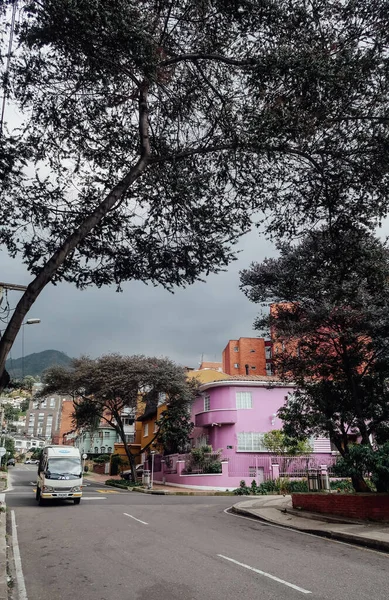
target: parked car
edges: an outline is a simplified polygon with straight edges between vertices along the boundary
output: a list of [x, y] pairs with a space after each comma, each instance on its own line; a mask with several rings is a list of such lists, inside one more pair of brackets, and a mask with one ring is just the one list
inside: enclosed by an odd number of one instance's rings
[[[132, 474], [131, 470], [126, 470], [121, 473], [123, 479], [130, 481], [132, 480]], [[142, 478], [143, 474], [143, 465], [141, 464], [142, 465], [137, 465], [135, 469], [136, 471], [137, 479], [138, 479]]]
[[7, 462], [7, 466], [15, 466], [15, 459], [13, 458], [9, 459]]
[[25, 461], [25, 464], [38, 464], [39, 462], [39, 460], [31, 459], [29, 459]]

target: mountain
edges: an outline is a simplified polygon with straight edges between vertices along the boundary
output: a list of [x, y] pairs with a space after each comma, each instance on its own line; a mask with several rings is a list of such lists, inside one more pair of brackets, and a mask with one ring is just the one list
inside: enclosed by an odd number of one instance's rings
[[12, 379], [20, 379], [22, 376], [22, 371], [24, 371], [24, 375], [39, 376], [48, 368], [55, 365], [61, 365], [66, 366], [70, 365], [72, 359], [63, 352], [51, 349], [40, 352], [27, 355], [23, 358], [13, 359], [9, 358], [6, 363], [6, 368]]

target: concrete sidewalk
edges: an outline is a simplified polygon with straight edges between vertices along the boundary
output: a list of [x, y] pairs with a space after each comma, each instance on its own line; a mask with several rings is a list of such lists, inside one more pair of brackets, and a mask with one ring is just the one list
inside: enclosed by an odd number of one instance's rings
[[321, 514], [300, 511], [293, 509], [291, 497], [275, 495], [243, 501], [233, 505], [232, 511], [238, 514], [256, 518], [276, 525], [308, 533], [366, 547], [389, 553], [389, 524], [376, 522], [359, 521], [345, 518], [325, 516]]
[[[139, 487], [133, 488], [135, 492], [158, 495], [194, 495], [198, 496], [215, 495], [232, 495], [215, 490], [199, 490], [199, 491], [189, 488], [169, 486], [155, 483], [154, 482], [152, 490]], [[101, 475], [96, 473], [89, 472], [84, 475], [84, 485], [89, 482], [98, 483], [105, 486], [105, 481], [110, 479], [115, 480], [121, 480], [120, 476]], [[130, 481], [127, 486], [131, 487]]]

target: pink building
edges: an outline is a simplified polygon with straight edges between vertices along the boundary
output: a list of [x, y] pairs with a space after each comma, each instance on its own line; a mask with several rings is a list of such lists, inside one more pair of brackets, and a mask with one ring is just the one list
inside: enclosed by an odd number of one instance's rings
[[195, 428], [193, 436], [195, 447], [206, 443], [210, 444], [215, 451], [221, 448], [223, 457], [231, 457], [241, 453], [266, 451], [262, 444], [263, 434], [274, 429], [282, 428], [282, 422], [277, 416], [278, 409], [284, 405], [288, 394], [293, 392], [293, 388], [282, 383], [276, 377], [258, 376], [238, 376], [229, 379], [216, 381], [204, 384], [200, 388], [200, 394], [195, 401], [192, 408], [192, 419], [195, 424]]
[[[272, 430], [282, 428], [282, 422], [277, 416], [278, 409], [284, 405], [289, 393], [293, 393], [293, 388], [270, 376], [236, 376], [228, 379], [209, 382], [200, 386], [200, 393], [192, 407], [192, 420], [195, 426], [192, 436], [194, 446], [199, 447], [209, 443], [215, 452], [220, 450], [223, 463], [222, 473], [217, 475], [197, 474], [185, 474], [185, 456], [176, 455], [168, 460], [170, 469], [163, 468], [163, 474], [155, 479], [168, 483], [201, 489], [213, 488], [224, 489], [232, 489], [238, 486], [240, 480], [255, 478], [259, 483], [265, 479], [282, 475], [282, 467], [279, 460], [268, 452], [263, 445], [263, 434]], [[333, 460], [330, 442], [327, 438], [312, 439], [313, 453], [309, 460], [311, 465], [332, 464]], [[294, 462], [297, 470], [306, 469], [307, 463], [305, 458], [301, 460], [297, 458]]]

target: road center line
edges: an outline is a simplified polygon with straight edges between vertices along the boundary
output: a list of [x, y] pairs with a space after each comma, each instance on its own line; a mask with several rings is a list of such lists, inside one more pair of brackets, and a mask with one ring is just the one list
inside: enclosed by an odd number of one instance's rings
[[13, 556], [14, 558], [16, 577], [19, 595], [19, 600], [28, 600], [25, 584], [24, 576], [23, 576], [21, 559], [18, 541], [15, 514], [14, 510], [11, 511], [12, 534]]
[[129, 514], [125, 513], [123, 513], [124, 515], [129, 517], [145, 525], [147, 525], [149, 524]]
[[233, 559], [220, 554], [216, 555], [239, 566], [243, 567], [270, 579], [296, 590], [302, 593], [307, 594], [311, 594], [312, 592], [281, 579], [275, 576], [255, 568], [243, 563], [237, 561]]

